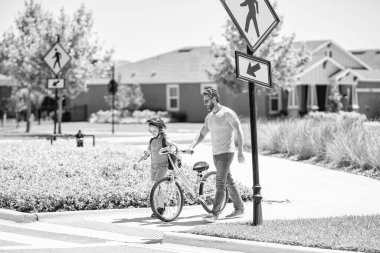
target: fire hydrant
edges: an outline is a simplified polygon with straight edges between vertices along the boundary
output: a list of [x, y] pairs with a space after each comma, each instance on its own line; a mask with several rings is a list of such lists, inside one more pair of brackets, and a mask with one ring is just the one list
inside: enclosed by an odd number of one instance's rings
[[82, 132], [81, 131], [80, 129], [76, 135], [77, 147], [83, 147], [83, 140], [84, 136]]

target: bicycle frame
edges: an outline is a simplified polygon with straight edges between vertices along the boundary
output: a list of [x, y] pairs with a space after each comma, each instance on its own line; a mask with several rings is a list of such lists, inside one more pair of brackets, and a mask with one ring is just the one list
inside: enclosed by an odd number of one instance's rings
[[[198, 200], [204, 202], [203, 198], [200, 198], [199, 194], [193, 189], [198, 186], [203, 179], [203, 174], [199, 173], [198, 172], [198, 176], [196, 182], [194, 182], [186, 178], [186, 177], [181, 170], [173, 161], [169, 154], [171, 153], [168, 153], [167, 155], [170, 163], [171, 163], [173, 167], [173, 171], [170, 172], [169, 177], [174, 181], [172, 182], [176, 181], [175, 177], [178, 176], [179, 176], [180, 179], [182, 184], [188, 191], [192, 197], [193, 198]], [[190, 181], [191, 183], [188, 182]], [[192, 183], [193, 185], [190, 184]]]

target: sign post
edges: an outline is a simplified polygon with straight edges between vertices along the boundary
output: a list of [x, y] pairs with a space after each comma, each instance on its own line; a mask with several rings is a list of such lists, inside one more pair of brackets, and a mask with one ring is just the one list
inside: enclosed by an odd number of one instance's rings
[[[55, 89], [55, 100], [59, 108], [59, 118], [61, 118], [62, 111], [61, 108], [61, 104], [58, 97], [58, 89], [63, 89], [65, 86], [64, 79], [59, 78], [59, 74], [66, 65], [70, 62], [71, 58], [59, 42], [61, 36], [57, 35], [57, 41], [44, 57], [43, 59], [52, 72], [55, 74], [56, 79], [48, 79], [47, 88], [51, 89]], [[54, 130], [54, 134], [56, 134], [56, 126], [58, 117], [57, 112], [57, 108], [55, 109]], [[60, 123], [59, 125], [59, 133], [61, 133]]]
[[269, 61], [253, 56], [253, 54], [278, 24], [280, 21], [273, 9], [268, 0], [221, 0], [222, 4], [231, 18], [241, 35], [247, 43], [247, 54], [235, 51], [236, 71], [236, 77], [241, 80], [248, 81], [249, 89], [250, 120], [251, 130], [251, 136], [253, 184], [253, 195], [254, 199], [253, 204], [253, 226], [262, 225], [263, 222], [261, 202], [262, 198], [261, 193], [261, 187], [259, 181], [259, 168], [258, 159], [257, 136], [255, 90], [255, 84], [270, 88], [272, 87], [271, 80], [271, 66]]
[[112, 68], [112, 77], [108, 85], [108, 90], [112, 95], [112, 134], [114, 134], [114, 118], [115, 100], [115, 95], [117, 91], [118, 85], [114, 78], [115, 72], [115, 66], [113, 63]]

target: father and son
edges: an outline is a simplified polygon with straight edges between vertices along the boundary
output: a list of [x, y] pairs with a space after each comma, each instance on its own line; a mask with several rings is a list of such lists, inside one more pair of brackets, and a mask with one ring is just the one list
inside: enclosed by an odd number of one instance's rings
[[[216, 222], [219, 217], [226, 192], [226, 185], [233, 203], [234, 211], [230, 214], [225, 218], [238, 218], [244, 216], [244, 205], [231, 174], [230, 167], [234, 157], [235, 151], [234, 132], [236, 133], [237, 141], [237, 154], [239, 163], [244, 163], [245, 160], [243, 152], [243, 146], [244, 142], [242, 128], [237, 115], [233, 110], [220, 104], [220, 97], [217, 90], [212, 88], [206, 88], [203, 94], [204, 104], [207, 108], [209, 112], [199, 133], [188, 149], [192, 151], [204, 138], [210, 131], [212, 148], [213, 159], [216, 169], [216, 195], [214, 199], [212, 212], [202, 218], [207, 222]], [[157, 118], [153, 118], [148, 121], [148, 130], [153, 136], [146, 150], [143, 155], [138, 161], [139, 163], [151, 156], [151, 168], [150, 173], [152, 181], [157, 181], [166, 176], [168, 165], [168, 160], [166, 155], [160, 155], [160, 151], [174, 144], [168, 139], [165, 132], [166, 126], [162, 119]]]

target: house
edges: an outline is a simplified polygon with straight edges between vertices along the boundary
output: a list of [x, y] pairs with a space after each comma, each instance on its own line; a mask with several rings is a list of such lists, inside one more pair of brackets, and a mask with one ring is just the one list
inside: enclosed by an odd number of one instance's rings
[[305, 114], [311, 111], [325, 111], [327, 107], [329, 94], [333, 85], [337, 85], [339, 92], [342, 96], [343, 111], [356, 111], [367, 115], [368, 118], [375, 118], [380, 117], [380, 55], [377, 50], [347, 51], [334, 42], [329, 40], [324, 41], [318, 41], [298, 42], [295, 46], [300, 46], [305, 45], [307, 49], [311, 52], [312, 58], [302, 73], [298, 75], [294, 88], [289, 94], [287, 110], [290, 115], [296, 116]]
[[[12, 92], [12, 90], [15, 86], [15, 84], [10, 77], [0, 74], [0, 117], [2, 118], [4, 114], [7, 114], [12, 113], [11, 110], [9, 110], [10, 104], [10, 100]], [[10, 115], [7, 116], [13, 116], [12, 114]]]
[[[380, 117], [380, 50], [357, 50], [350, 52], [331, 40], [314, 41], [296, 42], [295, 47], [305, 46], [311, 53], [312, 57], [303, 72], [297, 76], [293, 89], [287, 92], [281, 91], [274, 91], [269, 94], [258, 90], [256, 97], [257, 111], [257, 116], [267, 118], [274, 117], [284, 113], [290, 116], [301, 116], [311, 111], [327, 111], [328, 97], [333, 86], [338, 87], [342, 96], [343, 110], [364, 113], [371, 119]], [[235, 94], [229, 91], [226, 87], [211, 80], [207, 74], [206, 70], [210, 69], [215, 60], [211, 48], [212, 47], [191, 47], [183, 48], [132, 63], [121, 64], [116, 67], [115, 77], [122, 83], [139, 83], [145, 100], [144, 109], [169, 111], [174, 114], [185, 115], [187, 122], [202, 122], [207, 112], [203, 104], [202, 91], [207, 87], [217, 88], [221, 96], [222, 103], [236, 111], [239, 116], [249, 117], [249, 103], [248, 94]], [[109, 80], [105, 79], [89, 80], [87, 87], [89, 89], [70, 102], [71, 106], [87, 105], [86, 115], [88, 119], [90, 114], [98, 111], [110, 109], [104, 100], [104, 96], [108, 94], [107, 87]]]
[[[208, 77], [206, 70], [211, 68], [214, 61], [214, 57], [210, 46], [206, 47], [193, 47], [183, 48], [126, 65], [120, 67], [116, 69], [116, 78], [120, 78], [120, 83], [136, 83], [140, 84], [141, 90], [144, 95], [145, 103], [142, 109], [148, 109], [158, 111], [169, 111], [180, 116], [186, 115], [186, 122], [202, 122], [208, 111], [203, 104], [203, 90], [207, 87], [212, 87], [217, 88], [221, 96], [223, 104], [235, 110], [241, 116], [249, 116], [249, 102], [247, 94], [235, 94], [231, 92], [225, 87], [216, 83]], [[108, 80], [91, 80], [88, 84], [88, 90], [87, 94], [81, 94], [72, 104], [85, 101], [88, 105], [88, 115], [99, 110], [110, 109], [105, 104], [103, 97], [108, 94], [107, 89]], [[264, 116], [268, 113], [266, 107], [261, 107], [258, 111], [259, 116]], [[260, 104], [265, 104], [266, 95], [262, 94], [257, 96]]]

